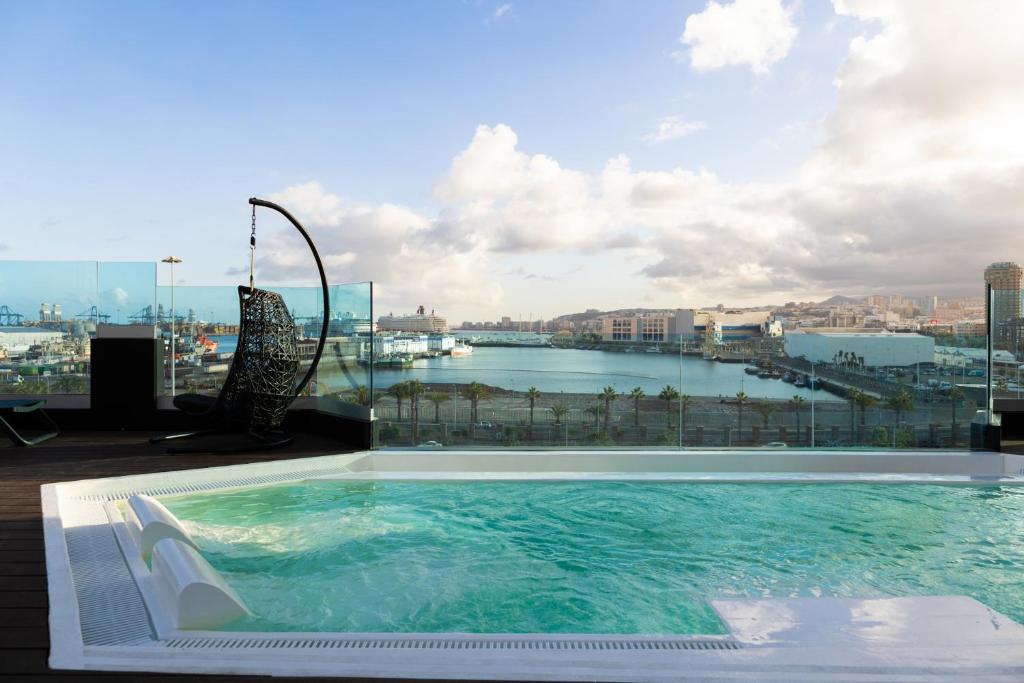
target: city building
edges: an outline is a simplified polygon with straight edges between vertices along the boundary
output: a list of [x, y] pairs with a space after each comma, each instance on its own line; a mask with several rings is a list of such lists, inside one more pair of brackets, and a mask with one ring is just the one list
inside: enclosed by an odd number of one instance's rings
[[[1022, 316], [1022, 294], [1022, 269], [1018, 264], [1011, 262], [999, 262], [989, 265], [984, 272], [984, 282], [991, 287], [992, 293], [991, 301], [985, 301], [986, 320], [992, 320], [994, 325], [994, 339], [997, 343], [1002, 342], [1001, 326], [1005, 321]], [[989, 316], [989, 310], [990, 305], [992, 310]]]
[[808, 332], [799, 330], [785, 335], [784, 348], [787, 355], [794, 358], [802, 357], [809, 361], [817, 363], [833, 363], [839, 357], [855, 358], [859, 364], [868, 367], [903, 367], [921, 363], [932, 363], [936, 359], [934, 338], [914, 333], [866, 332]]
[[426, 354], [429, 349], [429, 334], [404, 334], [391, 336], [385, 335], [374, 335], [373, 340], [373, 350], [376, 355], [384, 357], [394, 355], [407, 355]]
[[443, 352], [450, 351], [455, 345], [455, 337], [450, 335], [434, 334], [430, 334], [428, 337], [428, 350]]
[[1024, 359], [1021, 355], [1024, 351], [1024, 317], [1016, 317], [1002, 321], [998, 328], [998, 341], [1000, 346], [1009, 351], [1011, 351], [1019, 358]]
[[736, 341], [765, 336], [782, 336], [782, 321], [775, 321], [771, 313], [767, 311], [751, 311], [721, 310], [709, 311], [693, 309], [680, 309], [676, 314], [675, 339], [692, 340], [705, 338], [709, 325], [713, 324], [715, 339], [723, 342]]
[[[941, 367], [960, 368], [969, 368], [973, 367], [983, 369], [987, 364], [987, 349], [974, 347], [935, 346], [934, 364]], [[993, 363], [998, 364], [1014, 364], [1014, 354], [1004, 350], [993, 350]]]
[[60, 342], [64, 336], [62, 332], [40, 327], [24, 326], [14, 326], [12, 327], [0, 327], [0, 347], [6, 350], [7, 355], [14, 355], [19, 352], [23, 352], [32, 346], [49, 343]]
[[641, 315], [601, 316], [599, 334], [607, 341], [658, 342], [683, 340], [688, 341], [704, 339], [710, 324], [713, 328], [713, 335], [717, 343], [767, 336], [782, 336], [782, 322], [775, 320], [768, 311], [709, 311], [694, 309], [677, 309], [673, 312], [651, 313]]
[[448, 333], [448, 324], [446, 318], [435, 314], [433, 310], [427, 315], [423, 306], [419, 306], [415, 314], [407, 315], [398, 315], [390, 314], [382, 316], [378, 319], [378, 329], [384, 331], [407, 332], [442, 333]]

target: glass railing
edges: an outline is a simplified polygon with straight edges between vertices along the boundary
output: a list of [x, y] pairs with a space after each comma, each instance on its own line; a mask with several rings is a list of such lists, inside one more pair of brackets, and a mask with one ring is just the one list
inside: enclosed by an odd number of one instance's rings
[[[0, 395], [89, 394], [92, 344], [99, 325], [143, 325], [155, 327], [155, 334], [163, 341], [165, 394], [192, 392], [214, 395], [220, 390], [231, 363], [237, 340], [239, 313], [238, 289], [234, 286], [175, 286], [173, 306], [170, 286], [157, 286], [157, 263], [107, 262], [0, 261]], [[317, 398], [317, 408], [368, 419], [372, 384], [371, 345], [372, 289], [370, 282], [332, 286], [328, 338], [318, 370], [303, 394]], [[306, 375], [321, 331], [324, 309], [320, 287], [266, 287], [281, 294], [295, 321], [300, 363], [297, 378]], [[172, 317], [174, 322], [174, 372], [170, 362]]]
[[[168, 394], [189, 393], [216, 395], [220, 391], [227, 376], [238, 341], [239, 293], [237, 286], [175, 286], [172, 293], [170, 285], [157, 288], [157, 304], [153, 319], [164, 341], [164, 376]], [[370, 282], [332, 286], [329, 291], [331, 307], [327, 340], [315, 375], [303, 391], [303, 395], [325, 399], [318, 407], [350, 413], [346, 404], [364, 407], [367, 418], [371, 385], [370, 330], [372, 290]], [[280, 294], [295, 323], [299, 364], [296, 381], [305, 376], [313, 359], [323, 324], [323, 299], [320, 287], [260, 287]], [[171, 371], [172, 317], [174, 322], [174, 367]]]
[[75, 261], [0, 261], [0, 394], [89, 394], [91, 341], [99, 324], [133, 324], [133, 314], [147, 306], [152, 307], [155, 294], [156, 268], [155, 263]]
[[[783, 311], [672, 311], [660, 316], [589, 321], [588, 329], [550, 333], [455, 331], [450, 336], [471, 348], [455, 352], [398, 346], [400, 341], [417, 335], [378, 331], [374, 403], [374, 443], [380, 447], [464, 447], [851, 448], [964, 448], [970, 444], [971, 423], [986, 405], [986, 336], [965, 325], [914, 331], [888, 331], [879, 327], [797, 327]], [[1021, 357], [1010, 355], [1015, 373]]]

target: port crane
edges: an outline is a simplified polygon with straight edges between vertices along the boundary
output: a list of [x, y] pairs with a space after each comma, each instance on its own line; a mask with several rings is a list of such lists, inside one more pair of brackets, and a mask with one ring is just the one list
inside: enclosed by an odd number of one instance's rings
[[23, 315], [19, 313], [16, 313], [10, 309], [7, 305], [0, 305], [0, 324], [7, 326], [13, 325], [16, 326], [20, 326]]
[[[133, 314], [128, 316], [128, 320], [136, 324], [152, 325], [159, 324], [170, 321], [170, 316], [165, 314], [161, 305], [155, 314], [153, 305], [148, 305]], [[175, 323], [181, 323], [186, 320], [186, 316], [182, 315], [174, 315]]]
[[76, 315], [75, 318], [82, 319], [91, 320], [98, 323], [104, 323], [108, 322], [111, 316], [108, 314], [101, 314], [95, 304], [88, 309]]
[[128, 317], [128, 319], [134, 323], [150, 325], [154, 324], [156, 320], [152, 305], [148, 305]]

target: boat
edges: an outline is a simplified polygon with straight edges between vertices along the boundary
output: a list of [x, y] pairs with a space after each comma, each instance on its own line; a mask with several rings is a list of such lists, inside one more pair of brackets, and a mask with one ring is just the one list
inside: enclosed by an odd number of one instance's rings
[[196, 350], [202, 349], [202, 354], [209, 354], [216, 353], [219, 346], [219, 342], [204, 335], [201, 334], [196, 337]]
[[453, 358], [456, 357], [460, 357], [469, 355], [473, 353], [473, 347], [467, 344], [463, 343], [456, 343], [454, 347], [451, 350], [450, 354]]
[[756, 367], [751, 366], [744, 368], [744, 372], [749, 375], [759, 375], [760, 369]]
[[795, 383], [796, 378], [791, 371], [787, 371], [783, 373], [782, 378], [783, 381], [789, 383]]
[[655, 345], [654, 347], [650, 347], [645, 350], [645, 353], [651, 353], [660, 354], [661, 350], [659, 346]]

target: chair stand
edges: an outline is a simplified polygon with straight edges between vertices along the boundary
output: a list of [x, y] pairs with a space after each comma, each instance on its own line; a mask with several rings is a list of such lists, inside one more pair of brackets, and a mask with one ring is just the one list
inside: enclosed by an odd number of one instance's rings
[[[0, 401], [0, 432], [6, 435], [15, 446], [22, 447], [33, 446], [58, 436], [59, 428], [43, 408], [46, 400], [36, 399], [16, 399]], [[36, 418], [36, 422], [45, 430], [33, 437], [22, 435], [3, 415], [33, 414]]]
[[[294, 436], [282, 430], [277, 430], [265, 433], [247, 432], [237, 432], [237, 436], [243, 437], [242, 442], [223, 446], [192, 446], [172, 447], [165, 450], [169, 454], [211, 453], [245, 453], [266, 451], [286, 447], [294, 441]], [[217, 434], [231, 434], [222, 430], [208, 429], [151, 438], [151, 443], [155, 443], [173, 440], [182, 440]]]
[[185, 432], [154, 436], [149, 439], [149, 443], [153, 444], [180, 439], [185, 439], [216, 433], [220, 430], [214, 429], [202, 429]]

